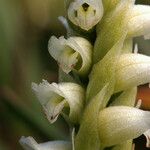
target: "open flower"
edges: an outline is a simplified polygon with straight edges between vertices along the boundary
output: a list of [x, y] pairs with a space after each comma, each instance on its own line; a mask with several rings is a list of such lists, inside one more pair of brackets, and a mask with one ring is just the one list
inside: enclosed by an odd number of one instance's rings
[[49, 43], [48, 48], [49, 52], [54, 59], [57, 60], [58, 63], [61, 68], [64, 72], [68, 73], [73, 70], [77, 72], [78, 74], [82, 76], [86, 75], [89, 71], [91, 67], [92, 61], [92, 48], [93, 48], [89, 41], [84, 38], [80, 37], [71, 37], [67, 39], [63, 38], [65, 37], [60, 37], [58, 40], [56, 37], [52, 36], [49, 41]]
[[63, 141], [52, 141], [44, 143], [42, 143], [38, 144], [32, 137], [26, 137], [28, 138], [22, 137], [19, 142], [20, 142], [20, 143], [24, 149], [25, 150], [70, 150], [72, 149], [72, 145], [71, 142]]
[[107, 147], [122, 143], [128, 140], [136, 138], [145, 132], [150, 128], [150, 112], [141, 110], [133, 107], [121, 106], [112, 106], [114, 107], [109, 107], [100, 111], [99, 116], [99, 132], [100, 140], [103, 146], [103, 147]]
[[68, 8], [68, 17], [71, 22], [77, 26], [78, 26], [82, 29], [87, 31], [93, 28], [101, 19], [102, 18], [104, 9], [103, 8], [102, 0], [75, 0], [71, 2]]
[[[55, 83], [49, 84], [47, 81], [43, 80], [43, 82], [38, 85], [36, 83], [32, 83], [32, 88], [44, 109], [44, 110], [49, 121], [52, 123], [56, 121], [60, 113], [63, 112], [68, 115], [71, 122], [78, 123], [79, 123], [80, 119], [80, 116], [82, 112], [84, 104], [85, 92], [83, 88], [79, 85], [74, 83], [61, 83], [57, 84]], [[67, 114], [62, 109], [69, 108], [69, 115], [67, 112]]]

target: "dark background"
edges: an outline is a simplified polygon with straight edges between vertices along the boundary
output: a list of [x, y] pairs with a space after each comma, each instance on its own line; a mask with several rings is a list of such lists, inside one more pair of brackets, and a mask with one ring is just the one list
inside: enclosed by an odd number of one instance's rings
[[[47, 49], [47, 44], [50, 37], [52, 35], [60, 36], [65, 34], [65, 30], [56, 18], [60, 15], [64, 15], [64, 6], [63, 0], [0, 0], [0, 150], [20, 150], [22, 149], [18, 142], [18, 141], [22, 135], [27, 136], [32, 136], [39, 142], [58, 139], [69, 139], [68, 127], [63, 118], [59, 117], [58, 121], [52, 125], [49, 124], [43, 113], [40, 105], [31, 90], [31, 82], [35, 82], [39, 83], [43, 78], [50, 82], [57, 81], [57, 64], [50, 56]], [[144, 109], [150, 109], [150, 103], [148, 100], [150, 92], [146, 86], [139, 88], [138, 98], [142, 98], [146, 102], [142, 105]], [[144, 41], [141, 37], [135, 39], [135, 43], [139, 43], [140, 53], [150, 54], [150, 41]], [[139, 148], [139, 145], [145, 145], [141, 139], [136, 140], [137, 146], [140, 150], [144, 150], [144, 148]], [[136, 3], [141, 3], [150, 4], [150, 0], [140, 0]]]

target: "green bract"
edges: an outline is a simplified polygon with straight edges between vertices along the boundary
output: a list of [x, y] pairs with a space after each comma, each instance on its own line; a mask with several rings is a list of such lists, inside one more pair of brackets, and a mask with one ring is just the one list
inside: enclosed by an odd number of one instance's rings
[[59, 39], [54, 36], [49, 39], [48, 50], [50, 54], [59, 64], [59, 84], [53, 83], [49, 84], [45, 79], [40, 85], [33, 83], [32, 87], [43, 108], [50, 123], [56, 121], [59, 114], [63, 114], [71, 130], [71, 138], [70, 142], [58, 141], [50, 142], [46, 144], [37, 144], [34, 139], [30, 137], [26, 138], [23, 137], [20, 142], [25, 150], [96, 150], [131, 150], [133, 147], [133, 139], [143, 134], [146, 136], [147, 142], [147, 147], [150, 147], [150, 112], [146, 111], [140, 110], [141, 100], [136, 103], [137, 90], [137, 86], [150, 82], [150, 57], [138, 53], [138, 45], [133, 46], [133, 37], [144, 35], [145, 39], [150, 39], [150, 6], [140, 5], [135, 5], [135, 0], [65, 0], [66, 8], [66, 18], [61, 16], [59, 18], [67, 30], [67, 36], [65, 39], [62, 35]]

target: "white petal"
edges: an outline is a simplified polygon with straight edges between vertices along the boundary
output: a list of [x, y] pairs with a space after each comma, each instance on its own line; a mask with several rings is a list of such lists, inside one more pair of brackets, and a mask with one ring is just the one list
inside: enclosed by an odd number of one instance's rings
[[147, 37], [147, 38], [150, 36], [146, 36], [150, 34], [150, 6], [139, 5], [135, 5], [132, 12], [129, 13], [132, 13], [132, 17], [130, 19], [128, 23], [129, 36], [136, 37], [134, 36], [139, 36], [143, 35]]
[[68, 9], [68, 17], [71, 22], [77, 26], [78, 26], [82, 29], [87, 31], [93, 28], [101, 19], [103, 15], [103, 10], [104, 12], [103, 7], [102, 0], [93, 0], [95, 1], [87, 0], [76, 0], [72, 2], [71, 2]]
[[48, 120], [52, 123], [57, 120], [57, 118], [62, 111], [64, 107], [68, 107], [70, 108], [69, 117], [71, 121], [75, 123], [79, 122], [80, 115], [84, 105], [85, 92], [83, 88], [79, 85], [74, 83], [62, 83], [58, 84], [54, 83], [50, 84], [46, 81], [44, 79], [43, 82], [38, 85], [34, 83], [32, 84], [32, 88], [34, 91], [39, 100], [43, 107], [47, 116]]
[[63, 141], [53, 141], [39, 144], [31, 137], [26, 137], [28, 138], [22, 137], [19, 142], [20, 142], [20, 143], [24, 149], [25, 150], [71, 150], [71, 142]]
[[116, 69], [116, 74], [117, 78], [116, 82], [115, 91], [116, 92], [123, 90], [143, 84], [148, 83], [150, 82], [150, 57], [144, 55], [138, 54], [124, 54], [120, 56], [120, 60], [119, 58], [118, 61]]
[[102, 143], [105, 147], [115, 145], [131, 139], [133, 139], [139, 136], [149, 129], [150, 125], [150, 112], [141, 110], [133, 107], [121, 106], [112, 106], [114, 107], [109, 107], [100, 111], [99, 116], [99, 133], [100, 139]]
[[68, 73], [73, 70], [77, 71], [80, 75], [84, 75], [88, 73], [91, 66], [92, 60], [92, 48], [93, 48], [89, 41], [81, 37], [71, 37], [67, 39], [63, 38], [65, 37], [60, 37], [58, 40], [56, 37], [52, 36], [49, 41], [49, 45], [48, 46], [49, 52], [55, 60], [57, 60], [60, 66], [64, 72]]

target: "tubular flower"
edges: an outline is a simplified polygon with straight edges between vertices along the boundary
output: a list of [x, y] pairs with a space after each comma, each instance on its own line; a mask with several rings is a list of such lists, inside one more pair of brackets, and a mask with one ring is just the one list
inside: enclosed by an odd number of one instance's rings
[[148, 83], [150, 82], [150, 57], [148, 56], [143, 55], [139, 54], [133, 54], [129, 53], [131, 54], [125, 54], [121, 55], [118, 61], [116, 69], [116, 73], [117, 79], [116, 81], [115, 92], [120, 92], [118, 91], [126, 90], [128, 88], [136, 86], [143, 84]]
[[145, 38], [148, 39], [149, 39], [150, 35], [150, 6], [136, 5], [135, 5], [131, 11], [130, 14], [131, 12], [132, 16], [129, 21], [128, 24], [128, 36], [130, 36], [134, 37], [144, 35]]
[[71, 2], [70, 3], [68, 10], [68, 17], [71, 22], [77, 26], [78, 26], [82, 29], [87, 31], [93, 28], [101, 19], [103, 15], [103, 7], [102, 0], [93, 0], [95, 1], [89, 0], [75, 0]]
[[43, 107], [47, 117], [50, 122], [51, 123], [55, 122], [57, 119], [60, 113], [63, 112], [63, 109], [69, 107], [70, 109], [70, 111], [68, 115], [70, 120], [75, 123], [79, 123], [80, 117], [84, 104], [84, 90], [80, 85], [73, 83], [62, 83], [58, 84], [54, 83], [50, 84], [46, 81], [44, 79], [43, 82], [38, 85], [34, 83], [32, 83], [32, 88], [34, 91], [42, 106]]
[[72, 147], [71, 142], [63, 141], [54, 141], [43, 143], [38, 144], [32, 137], [26, 137], [28, 138], [22, 137], [19, 142], [20, 142], [20, 143], [24, 149], [25, 150], [69, 150], [73, 149], [70, 147]]
[[88, 73], [91, 67], [92, 61], [92, 47], [91, 43], [87, 40], [81, 37], [71, 37], [67, 39], [63, 38], [65, 37], [60, 37], [58, 40], [56, 37], [52, 36], [49, 41], [48, 50], [51, 55], [59, 64], [59, 65], [64, 72], [68, 73], [73, 70], [77, 72], [79, 75], [84, 76]]
[[139, 136], [145, 132], [150, 128], [150, 112], [141, 110], [133, 107], [121, 106], [114, 106], [102, 110], [99, 114], [99, 134], [101, 142], [104, 147], [107, 147], [121, 143], [128, 140], [133, 139]]

